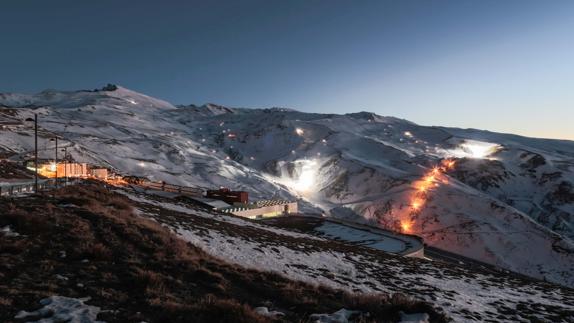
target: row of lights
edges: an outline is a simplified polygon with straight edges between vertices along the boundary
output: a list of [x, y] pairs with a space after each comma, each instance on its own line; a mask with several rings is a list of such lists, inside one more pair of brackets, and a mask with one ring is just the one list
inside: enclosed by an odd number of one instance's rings
[[428, 194], [432, 188], [435, 188], [439, 186], [439, 179], [443, 184], [447, 184], [448, 182], [447, 178], [440, 179], [441, 175], [454, 168], [456, 162], [451, 159], [446, 159], [441, 162], [440, 166], [435, 166], [421, 178], [421, 180], [414, 182], [414, 187], [415, 191], [411, 197], [409, 217], [401, 220], [400, 223], [401, 231], [407, 233], [411, 233], [415, 222], [413, 218], [418, 215], [427, 202]]

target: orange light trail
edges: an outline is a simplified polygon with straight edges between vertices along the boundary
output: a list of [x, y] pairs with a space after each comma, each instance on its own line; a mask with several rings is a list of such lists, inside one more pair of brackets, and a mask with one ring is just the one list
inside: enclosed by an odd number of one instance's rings
[[448, 179], [440, 176], [455, 168], [455, 160], [450, 159], [441, 160], [440, 166], [436, 166], [426, 173], [425, 173], [421, 179], [413, 183], [413, 187], [415, 191], [410, 198], [409, 212], [408, 216], [400, 220], [400, 230], [404, 233], [412, 233], [415, 223], [415, 219], [422, 210], [426, 204], [431, 188], [435, 188], [440, 186], [440, 183], [447, 184], [449, 183]]

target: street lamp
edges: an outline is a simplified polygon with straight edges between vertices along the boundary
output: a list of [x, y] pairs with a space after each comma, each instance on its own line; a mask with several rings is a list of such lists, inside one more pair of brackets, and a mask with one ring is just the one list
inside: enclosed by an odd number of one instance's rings
[[35, 164], [34, 169], [35, 167], [35, 174], [34, 172], [35, 180], [34, 191], [37, 195], [38, 191], [38, 133], [37, 118], [37, 114], [34, 114], [34, 119], [30, 118], [28, 118], [24, 121], [32, 122], [33, 121], [34, 123], [35, 141], [34, 148], [35, 146], [34, 152], [35, 150]]
[[67, 186], [68, 179], [67, 174], [67, 147], [65, 147], [61, 150], [64, 152], [64, 158], [63, 156], [64, 163], [64, 167], [65, 185], [63, 186]]
[[55, 166], [56, 164], [55, 171], [55, 187], [58, 188], [58, 138], [57, 136], [49, 140], [51, 141], [55, 141]]

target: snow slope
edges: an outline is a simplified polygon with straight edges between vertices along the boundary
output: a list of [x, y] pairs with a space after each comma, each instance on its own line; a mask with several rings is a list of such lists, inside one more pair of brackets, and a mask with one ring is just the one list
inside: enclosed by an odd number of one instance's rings
[[220, 214], [214, 214], [187, 204], [156, 196], [120, 190], [120, 192], [136, 202], [141, 215], [150, 217], [175, 232], [181, 237], [214, 256], [245, 267], [276, 272], [295, 280], [361, 293], [400, 293], [416, 299], [426, 300], [443, 311], [456, 322], [528, 322], [536, 319], [547, 322], [568, 322], [574, 314], [574, 293], [572, 289], [562, 288], [549, 283], [533, 281], [502, 273], [495, 275], [485, 272], [471, 270], [460, 266], [429, 261], [422, 259], [393, 256], [371, 248], [355, 246], [317, 238], [312, 235], [300, 233], [294, 235], [292, 231], [255, 224], [251, 221]]
[[[528, 138], [482, 131], [420, 126], [408, 121], [365, 112], [342, 115], [305, 113], [287, 109], [237, 109], [210, 104], [202, 106], [177, 106], [119, 87], [114, 90], [63, 92], [50, 90], [34, 95], [0, 94], [0, 112], [20, 120], [39, 114], [40, 130], [40, 157], [51, 158], [54, 153], [49, 138], [57, 134], [75, 159], [110, 166], [123, 173], [176, 184], [210, 187], [226, 186], [249, 191], [253, 198], [300, 199], [300, 208], [307, 213], [319, 213], [373, 224], [422, 236], [428, 244], [535, 277], [574, 287], [574, 188], [574, 142]], [[29, 155], [33, 147], [31, 128], [23, 126], [18, 130], [0, 131], [0, 149], [16, 153], [15, 159]], [[455, 166], [433, 177], [425, 192], [417, 192], [418, 183], [446, 158], [455, 159]]]

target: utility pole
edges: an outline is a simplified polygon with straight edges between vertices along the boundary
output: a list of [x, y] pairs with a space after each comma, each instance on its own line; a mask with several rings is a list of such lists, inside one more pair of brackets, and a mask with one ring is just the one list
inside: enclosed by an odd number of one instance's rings
[[56, 135], [55, 140], [55, 165], [56, 163], [55, 175], [56, 183], [55, 181], [56, 190], [58, 187], [58, 138]]
[[57, 190], [58, 184], [58, 139], [57, 135], [53, 138], [49, 140], [51, 141], [55, 141], [55, 187]]
[[38, 191], [38, 128], [37, 115], [35, 112], [34, 117], [35, 139], [35, 192], [37, 195]]
[[34, 121], [34, 148], [35, 146], [34, 153], [34, 170], [35, 170], [34, 174], [35, 182], [34, 187], [34, 191], [37, 195], [38, 191], [38, 122], [38, 118], [36, 112], [34, 115], [34, 119], [30, 118], [28, 118], [24, 121], [30, 122]]
[[63, 186], [67, 186], [68, 179], [67, 174], [67, 147], [63, 147], [65, 148], [61, 151], [64, 151], [64, 158], [63, 156], [64, 162], [64, 169], [65, 185]]

